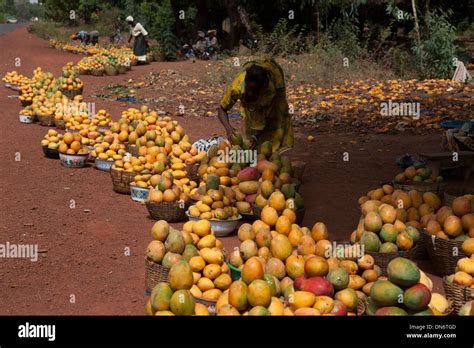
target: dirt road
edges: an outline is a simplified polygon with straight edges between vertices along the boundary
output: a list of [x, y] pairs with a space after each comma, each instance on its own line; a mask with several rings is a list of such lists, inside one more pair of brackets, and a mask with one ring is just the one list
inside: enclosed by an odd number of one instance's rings
[[[0, 314], [41, 314], [122, 315], [143, 313], [146, 299], [144, 295], [144, 251], [151, 238], [150, 231], [153, 221], [148, 219], [145, 206], [132, 202], [129, 196], [113, 193], [110, 176], [91, 167], [77, 170], [64, 168], [58, 162], [44, 157], [39, 143], [48, 128], [18, 123], [19, 100], [8, 97], [14, 94], [10, 89], [1, 88], [0, 141], [0, 189], [2, 220], [0, 230], [0, 243], [37, 244], [41, 253], [37, 262], [15, 258], [0, 259]], [[357, 198], [382, 181], [390, 179], [398, 172], [394, 164], [395, 157], [401, 154], [442, 150], [438, 134], [424, 136], [394, 135], [315, 134], [315, 142], [307, 142], [305, 129], [296, 129], [296, 147], [290, 156], [308, 162], [301, 193], [306, 200], [307, 210], [303, 225], [311, 226], [315, 221], [323, 221], [328, 225], [332, 239], [344, 240], [356, 226], [359, 216]], [[68, 61], [77, 61], [82, 57], [48, 48], [47, 42], [27, 33], [24, 27], [0, 36], [2, 45], [0, 75], [13, 69], [30, 76], [33, 69], [40, 65], [44, 70], [58, 74]], [[96, 109], [105, 108], [118, 120], [121, 111], [129, 105], [92, 99], [89, 94], [111, 82], [120, 83], [131, 78], [138, 78], [146, 72], [171, 69], [181, 72], [199, 68], [200, 63], [180, 62], [176, 63], [154, 63], [148, 66], [135, 68], [125, 75], [110, 77], [81, 76], [85, 84], [85, 100], [96, 102]], [[193, 118], [185, 116], [178, 118], [193, 140], [210, 136], [213, 132], [224, 133], [216, 118]], [[223, 239], [227, 249], [237, 245], [236, 236]], [[344, 151], [349, 153], [349, 161], [343, 161]], [[15, 66], [16, 58], [20, 58], [21, 66]], [[174, 91], [170, 91], [168, 97], [172, 99]]]

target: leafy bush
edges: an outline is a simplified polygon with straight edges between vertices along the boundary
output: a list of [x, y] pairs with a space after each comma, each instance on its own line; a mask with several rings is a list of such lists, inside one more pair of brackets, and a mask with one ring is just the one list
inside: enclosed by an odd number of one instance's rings
[[178, 39], [171, 30], [167, 30], [162, 33], [160, 40], [162, 52], [165, 54], [167, 60], [175, 60], [177, 57], [177, 51], [179, 50], [180, 46], [178, 42]]
[[259, 25], [255, 25], [255, 31], [257, 40], [258, 50], [267, 54], [284, 56], [301, 53], [305, 51], [305, 47], [303, 38], [304, 32], [304, 28], [300, 29], [297, 25], [290, 27], [287, 20], [283, 18], [281, 18], [270, 33], [264, 33], [263, 28]]
[[60, 28], [63, 26], [59, 23], [49, 22], [38, 21], [31, 24], [27, 27], [28, 32], [36, 35], [41, 38], [46, 39], [51, 39], [51, 38], [63, 41], [68, 40], [68, 36], [67, 33], [61, 31]]
[[453, 59], [455, 56], [455, 47], [454, 43], [455, 37], [455, 29], [448, 20], [444, 14], [432, 14], [425, 18], [425, 25], [422, 31], [422, 40], [419, 45], [416, 41], [412, 48], [415, 55], [415, 65], [421, 79], [422, 78], [451, 78], [455, 68], [453, 64]]

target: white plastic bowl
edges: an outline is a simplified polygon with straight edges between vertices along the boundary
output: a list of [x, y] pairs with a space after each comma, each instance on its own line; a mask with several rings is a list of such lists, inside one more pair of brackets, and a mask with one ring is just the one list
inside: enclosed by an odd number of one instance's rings
[[21, 115], [20, 113], [19, 118], [20, 122], [23, 123], [34, 123], [35, 120], [35, 116], [25, 115]]
[[137, 202], [144, 202], [147, 198], [150, 190], [149, 188], [145, 188], [139, 187], [135, 185], [130, 185], [131, 195], [132, 200], [136, 201]]
[[[214, 233], [215, 237], [222, 237], [230, 235], [234, 231], [236, 230], [238, 224], [242, 217], [239, 213], [237, 219], [233, 220], [217, 220], [207, 219], [211, 224], [211, 228]], [[190, 221], [196, 221], [203, 220], [202, 218], [198, 217], [191, 216], [187, 210], [186, 213]]]

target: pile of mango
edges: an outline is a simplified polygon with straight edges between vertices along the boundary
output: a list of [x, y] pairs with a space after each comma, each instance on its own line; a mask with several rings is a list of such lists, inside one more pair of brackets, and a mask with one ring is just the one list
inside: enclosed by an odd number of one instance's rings
[[[350, 129], [358, 128], [363, 131], [370, 131], [381, 134], [409, 131], [417, 133], [424, 133], [435, 130], [441, 130], [440, 122], [449, 119], [462, 119], [467, 120], [471, 117], [469, 111], [473, 104], [472, 98], [473, 86], [455, 81], [437, 79], [439, 80], [347, 80], [340, 84], [326, 88], [309, 84], [300, 84], [288, 87], [288, 98], [295, 111], [295, 122], [300, 125], [333, 128], [338, 126]], [[388, 103], [389, 100], [395, 101], [419, 102], [423, 107], [420, 117], [414, 117], [410, 115], [387, 117], [381, 114], [382, 103]], [[398, 127], [402, 121], [404, 126]]]
[[[240, 145], [221, 142], [218, 146], [214, 146], [209, 149], [207, 156], [202, 158], [198, 171], [199, 175], [206, 184], [201, 186], [192, 199], [199, 200], [205, 195], [210, 185], [214, 188], [219, 185], [229, 187], [233, 190], [232, 199], [236, 201], [235, 206], [240, 214], [253, 214], [252, 204], [262, 208], [267, 204], [267, 200], [274, 191], [282, 192], [286, 199], [294, 199], [300, 209], [303, 205], [303, 199], [296, 189], [296, 181], [292, 176], [293, 169], [289, 158], [276, 152], [272, 152], [272, 142], [264, 142], [255, 154], [251, 151], [246, 143], [237, 137], [232, 140]], [[252, 163], [238, 161], [238, 155], [242, 158], [250, 153], [254, 155]]]
[[441, 200], [437, 194], [429, 192], [421, 193], [415, 190], [407, 192], [400, 190], [395, 190], [392, 185], [383, 185], [383, 186], [369, 191], [366, 195], [359, 198], [358, 202], [360, 206], [362, 215], [356, 230], [352, 232], [350, 240], [354, 244], [363, 244], [366, 251], [386, 253], [412, 249], [421, 238], [420, 229], [427, 229], [431, 220], [437, 219], [434, 213], [441, 209]]
[[423, 182], [429, 183], [438, 182], [443, 182], [443, 176], [434, 177], [432, 173], [431, 169], [423, 165], [415, 165], [407, 167], [404, 171], [400, 173], [395, 176], [394, 180], [399, 183]]
[[4, 82], [10, 84], [11, 86], [18, 87], [25, 83], [29, 81], [28, 77], [18, 73], [18, 72], [14, 70], [14, 71], [7, 72], [3, 78], [2, 79]]
[[371, 287], [370, 292], [370, 296], [367, 303], [366, 314], [379, 316], [434, 315], [442, 315], [449, 307], [448, 301], [443, 297], [437, 294], [432, 302], [432, 285], [431, 281], [422, 280], [422, 273], [414, 262], [405, 258], [395, 258], [387, 265], [387, 278], [377, 280]]

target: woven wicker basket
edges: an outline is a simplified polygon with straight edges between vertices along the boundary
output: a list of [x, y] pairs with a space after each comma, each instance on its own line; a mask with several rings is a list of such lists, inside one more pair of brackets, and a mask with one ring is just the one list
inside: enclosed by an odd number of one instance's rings
[[91, 75], [96, 76], [103, 76], [104, 72], [104, 70], [102, 69], [92, 69], [91, 71]]
[[456, 189], [450, 189], [444, 192], [443, 203], [446, 206], [451, 207], [453, 202], [455, 198], [468, 194], [472, 194], [473, 192], [463, 188], [460, 188]]
[[68, 98], [72, 100], [75, 96], [80, 95], [83, 93], [83, 88], [80, 89], [68, 90], [61, 89], [62, 94], [66, 96]]
[[108, 65], [104, 67], [104, 71], [107, 76], [113, 76], [118, 75], [118, 72], [116, 67], [114, 66]]
[[414, 258], [418, 260], [425, 260], [429, 259], [429, 255], [426, 246], [426, 241], [422, 234], [420, 232], [420, 237], [417, 243], [417, 249], [416, 247]]
[[406, 183], [394, 182], [394, 189], [399, 189], [404, 191], [408, 191], [415, 190], [423, 194], [423, 193], [428, 192], [433, 192], [441, 196], [442, 197], [444, 191], [445, 185], [444, 183], [428, 183], [424, 182], [410, 183]]
[[88, 75], [92, 72], [88, 69], [78, 69], [78, 74], [83, 75]]
[[306, 166], [306, 162], [302, 161], [293, 161], [292, 163], [293, 173], [293, 177], [297, 179], [301, 182], [305, 169]]
[[147, 293], [151, 293], [154, 287], [161, 282], [168, 283], [168, 275], [170, 269], [165, 267], [160, 264], [154, 262], [145, 257], [145, 269], [146, 267], [145, 276], [145, 288]]
[[206, 306], [210, 315], [216, 315], [216, 307], [217, 301], [208, 300], [201, 298], [200, 298], [193, 296], [194, 301], [197, 303], [204, 304], [202, 305]]
[[370, 255], [374, 258], [375, 264], [380, 267], [385, 276], [387, 272], [387, 267], [390, 261], [398, 257], [401, 257], [413, 260], [416, 258], [417, 250], [420, 247], [418, 242], [413, 248], [405, 251], [401, 251], [390, 253], [385, 253], [366, 251], [365, 253]]
[[65, 130], [66, 129], [65, 125], [65, 121], [63, 119], [57, 120], [55, 118], [54, 122], [56, 127], [57, 128], [61, 130]]
[[117, 72], [120, 74], [125, 74], [127, 70], [127, 67], [124, 65], [118, 65], [117, 68]]
[[456, 315], [461, 307], [467, 302], [474, 300], [474, 289], [456, 284], [450, 283], [447, 281], [447, 277], [443, 277], [443, 285], [447, 299], [451, 301], [451, 305], [453, 313], [452, 314]]
[[38, 115], [39, 123], [41, 125], [50, 127], [55, 125], [54, 116], [53, 114], [49, 115]]
[[179, 201], [171, 202], [154, 202], [146, 201], [145, 204], [148, 210], [150, 217], [155, 220], [165, 220], [168, 222], [178, 222], [186, 220], [185, 209], [184, 203]]
[[131, 193], [130, 188], [130, 183], [133, 182], [133, 177], [138, 173], [132, 172], [128, 172], [117, 170], [112, 168], [110, 171], [111, 177], [112, 178], [113, 190], [116, 192], [125, 194], [129, 194]]
[[[428, 254], [436, 274], [442, 276], [454, 273], [458, 260], [467, 256], [462, 249], [463, 241], [447, 240], [436, 237], [434, 238], [423, 230], [422, 234], [425, 241], [425, 246], [428, 252]], [[456, 251], [457, 255], [453, 256], [453, 251]]]

